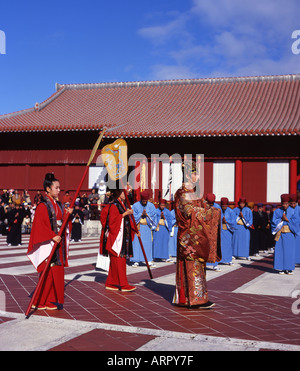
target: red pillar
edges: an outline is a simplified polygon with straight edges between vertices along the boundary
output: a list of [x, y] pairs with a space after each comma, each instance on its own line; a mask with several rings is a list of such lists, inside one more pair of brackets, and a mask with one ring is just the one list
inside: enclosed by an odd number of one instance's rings
[[242, 161], [240, 160], [236, 160], [235, 163], [235, 202], [236, 206], [239, 200], [242, 195]]
[[297, 193], [297, 161], [296, 159], [292, 159], [291, 161], [290, 159], [290, 169], [289, 167], [290, 173], [290, 180], [289, 189], [290, 193], [294, 193], [293, 194]]

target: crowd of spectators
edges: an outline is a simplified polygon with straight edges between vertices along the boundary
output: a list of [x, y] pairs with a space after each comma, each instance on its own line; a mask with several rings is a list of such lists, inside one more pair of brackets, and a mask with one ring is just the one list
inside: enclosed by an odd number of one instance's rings
[[[21, 245], [21, 237], [13, 238], [13, 242], [10, 235], [15, 233], [19, 236], [21, 234], [30, 234], [36, 208], [39, 203], [43, 201], [43, 192], [37, 191], [33, 198], [32, 198], [27, 190], [8, 189], [4, 189], [0, 195], [0, 234], [8, 236], [7, 241], [8, 245]], [[99, 220], [101, 205], [108, 202], [109, 192], [108, 194], [101, 183], [99, 188], [94, 187], [89, 194], [85, 193], [81, 194], [75, 201], [76, 211], [80, 210], [81, 219], [83, 218], [82, 223], [86, 220]], [[73, 201], [69, 191], [67, 191], [60, 197], [60, 201], [67, 206]], [[76, 214], [74, 216], [76, 220]]]

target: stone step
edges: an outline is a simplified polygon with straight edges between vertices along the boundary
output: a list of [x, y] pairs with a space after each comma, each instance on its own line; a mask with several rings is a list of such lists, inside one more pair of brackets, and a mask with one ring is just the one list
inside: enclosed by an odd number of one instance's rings
[[82, 226], [82, 237], [98, 237], [98, 235], [100, 239], [101, 228], [101, 224], [99, 220], [85, 220], [83, 225]]

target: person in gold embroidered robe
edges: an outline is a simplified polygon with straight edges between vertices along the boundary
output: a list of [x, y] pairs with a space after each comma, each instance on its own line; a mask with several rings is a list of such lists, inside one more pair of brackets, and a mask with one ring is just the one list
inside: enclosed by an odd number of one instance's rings
[[178, 189], [175, 195], [175, 213], [178, 226], [177, 249], [176, 282], [175, 292], [173, 300], [173, 304], [190, 308], [201, 308], [208, 309], [215, 305], [208, 300], [208, 295], [206, 279], [206, 262], [213, 263], [221, 261], [220, 232], [220, 210], [215, 208], [210, 208], [206, 201], [198, 196], [195, 186], [199, 180], [199, 176], [196, 170], [196, 165], [193, 161], [191, 164], [185, 164], [185, 179], [182, 188]]

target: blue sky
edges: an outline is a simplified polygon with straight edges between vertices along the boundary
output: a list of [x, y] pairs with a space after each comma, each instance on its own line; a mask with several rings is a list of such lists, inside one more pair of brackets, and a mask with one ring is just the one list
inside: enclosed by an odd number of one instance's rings
[[294, 54], [291, 48], [294, 41], [291, 36], [294, 30], [300, 30], [300, 7], [299, 0], [134, 0], [53, 0], [35, 1], [14, 0], [6, 1], [2, 0], [0, 4], [0, 28], [6, 35], [6, 54], [0, 54], [0, 114], [8, 113], [35, 106], [35, 102], [42, 102], [55, 92], [55, 83], [86, 83], [135, 81], [235, 76], [245, 76], [300, 73], [300, 54]]

